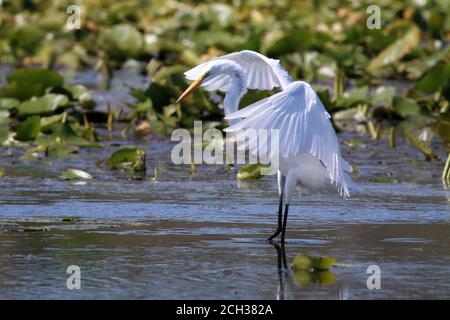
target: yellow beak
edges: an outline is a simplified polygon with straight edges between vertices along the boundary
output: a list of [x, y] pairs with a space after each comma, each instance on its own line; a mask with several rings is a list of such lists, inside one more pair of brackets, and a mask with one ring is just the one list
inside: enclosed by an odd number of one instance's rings
[[181, 100], [185, 98], [193, 92], [201, 83], [206, 76], [208, 74], [206, 73], [202, 75], [189, 86], [180, 96], [177, 100], [176, 103], [180, 102]]

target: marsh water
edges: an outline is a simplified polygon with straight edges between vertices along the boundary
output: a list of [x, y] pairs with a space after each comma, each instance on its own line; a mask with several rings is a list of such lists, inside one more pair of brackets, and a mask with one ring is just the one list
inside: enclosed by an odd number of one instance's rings
[[[5, 176], [0, 179], [0, 298], [24, 299], [135, 299], [375, 299], [450, 298], [450, 194], [440, 180], [442, 162], [426, 162], [420, 153], [400, 138], [395, 149], [390, 148], [386, 139], [371, 142], [367, 136], [345, 133], [339, 135], [344, 155], [355, 168], [354, 178], [363, 189], [347, 201], [335, 196], [297, 192], [290, 209], [285, 254], [288, 265], [301, 252], [316, 256], [328, 256], [337, 259], [326, 282], [313, 277], [300, 277], [289, 269], [279, 268], [280, 249], [264, 241], [276, 227], [277, 195], [276, 178], [270, 175], [254, 181], [236, 181], [236, 168], [229, 169], [223, 166], [197, 166], [193, 173], [190, 166], [176, 166], [169, 161], [172, 145], [168, 139], [150, 135], [136, 141], [124, 140], [116, 130], [112, 133], [100, 131], [104, 148], [85, 148], [65, 159], [49, 159], [42, 156], [27, 156], [24, 148], [0, 148], [0, 166], [5, 169]], [[120, 146], [131, 144], [147, 149], [147, 179], [142, 181], [130, 179], [127, 175], [105, 169], [103, 161]], [[95, 179], [79, 182], [59, 180], [59, 176], [65, 168], [80, 168], [92, 174]], [[68, 265], [78, 265], [81, 270], [81, 289], [69, 290], [66, 285]], [[381, 270], [381, 289], [367, 289], [368, 268], [376, 264]], [[355, 139], [363, 143], [350, 147], [347, 142]], [[152, 179], [155, 168], [158, 176]]]

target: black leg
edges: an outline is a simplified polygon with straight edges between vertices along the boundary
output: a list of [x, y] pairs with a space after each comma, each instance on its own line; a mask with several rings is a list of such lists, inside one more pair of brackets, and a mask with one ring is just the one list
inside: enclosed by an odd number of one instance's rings
[[286, 230], [287, 220], [288, 214], [289, 204], [286, 204], [285, 209], [283, 225], [282, 230], [281, 239], [281, 243], [284, 243], [285, 239], [285, 234]]
[[281, 233], [282, 229], [282, 213], [283, 195], [283, 191], [280, 195], [279, 199], [279, 203], [278, 220], [278, 225], [277, 229], [274, 234], [267, 239], [268, 241], [272, 241], [273, 237], [274, 238]]

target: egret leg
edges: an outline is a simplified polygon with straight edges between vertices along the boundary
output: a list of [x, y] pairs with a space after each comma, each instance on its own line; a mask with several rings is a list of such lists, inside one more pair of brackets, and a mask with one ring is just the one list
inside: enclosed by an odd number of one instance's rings
[[280, 193], [279, 201], [278, 220], [278, 225], [277, 229], [274, 234], [267, 239], [267, 241], [272, 241], [273, 239], [274, 238], [281, 233], [282, 229], [282, 215], [283, 197], [283, 192]]
[[285, 208], [283, 224], [281, 236], [281, 243], [284, 244], [285, 240], [285, 233], [286, 229], [287, 221], [288, 214], [289, 204], [286, 204]]

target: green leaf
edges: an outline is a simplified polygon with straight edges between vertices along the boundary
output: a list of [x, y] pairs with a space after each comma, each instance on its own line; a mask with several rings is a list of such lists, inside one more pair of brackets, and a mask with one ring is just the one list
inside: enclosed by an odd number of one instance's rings
[[395, 99], [394, 107], [395, 111], [396, 111], [403, 117], [420, 114], [421, 110], [420, 106], [412, 99], [408, 98], [398, 98], [400, 99]]
[[144, 150], [139, 148], [131, 147], [127, 147], [118, 150], [111, 155], [106, 162], [107, 167], [110, 169], [131, 169], [135, 171], [145, 172], [145, 160], [146, 154]]
[[2, 178], [5, 174], [5, 172], [4, 168], [0, 167], [0, 178]]
[[125, 56], [132, 56], [136, 57], [142, 54], [144, 46], [144, 39], [142, 35], [133, 25], [125, 24], [118, 24], [103, 30], [100, 36], [101, 41], [106, 48], [107, 52], [112, 56], [120, 57]]
[[39, 115], [50, 114], [59, 108], [64, 106], [68, 104], [68, 99], [65, 95], [55, 94], [46, 94], [46, 95], [23, 102], [17, 107], [18, 112], [18, 116], [24, 117], [30, 115]]
[[77, 100], [82, 103], [84, 102], [91, 101], [92, 99], [92, 93], [89, 89], [82, 85], [64, 85], [64, 89], [68, 90], [72, 96], [73, 99]]
[[64, 158], [68, 156], [70, 154], [76, 153], [80, 150], [78, 146], [61, 143], [55, 143], [50, 145], [46, 148], [46, 156], [52, 158]]
[[17, 130], [15, 138], [18, 140], [23, 141], [27, 141], [34, 140], [38, 135], [40, 131], [40, 120], [41, 122], [40, 116], [30, 116], [32, 117], [28, 117], [25, 121], [21, 123]]
[[399, 61], [407, 54], [413, 49], [419, 45], [420, 41], [420, 30], [416, 25], [412, 25], [406, 33], [400, 38], [380, 52], [377, 56], [370, 61], [368, 66], [367, 71], [373, 75], [380, 75], [385, 67], [393, 64]]
[[19, 106], [20, 101], [14, 98], [0, 98], [0, 110], [9, 110], [16, 107], [18, 104]]
[[35, 96], [40, 96], [44, 94], [48, 88], [61, 86], [63, 83], [63, 78], [57, 73], [51, 70], [43, 69], [25, 68], [12, 73], [6, 78], [8, 83], [6, 87], [0, 89], [0, 97], [9, 97], [18, 99], [22, 101], [27, 100]]
[[261, 168], [264, 167], [260, 164], [246, 164], [238, 170], [237, 177], [237, 179], [260, 179], [262, 176], [261, 172]]
[[60, 178], [64, 180], [88, 180], [93, 178], [93, 176], [83, 170], [75, 169], [69, 168], [71, 169], [66, 169], [62, 174]]
[[178, 93], [177, 89], [174, 87], [166, 85], [162, 85], [157, 83], [152, 83], [146, 91], [145, 90], [145, 95], [150, 98], [156, 111], [161, 112], [163, 107], [170, 104], [172, 100], [176, 100]]
[[446, 64], [441, 64], [437, 65], [431, 69], [415, 84], [414, 90], [422, 91], [423, 92], [429, 94], [440, 91], [447, 85], [450, 83], [450, 63]]
[[48, 126], [49, 127], [45, 129], [50, 133], [47, 135], [38, 137], [35, 142], [40, 145], [44, 146], [48, 146], [57, 143], [63, 143], [71, 145], [80, 146], [89, 146], [92, 144], [77, 134], [70, 124], [66, 122], [64, 123], [58, 122]]
[[317, 271], [325, 271], [330, 269], [334, 264], [336, 259], [329, 257], [314, 257], [309, 255], [305, 253], [301, 253], [294, 258], [292, 266], [294, 270]]
[[337, 99], [336, 104], [344, 108], [349, 108], [355, 106], [360, 103], [366, 103], [368, 99], [369, 88], [368, 86], [364, 86], [362, 87], [356, 88], [349, 92], [347, 92], [342, 96]]

